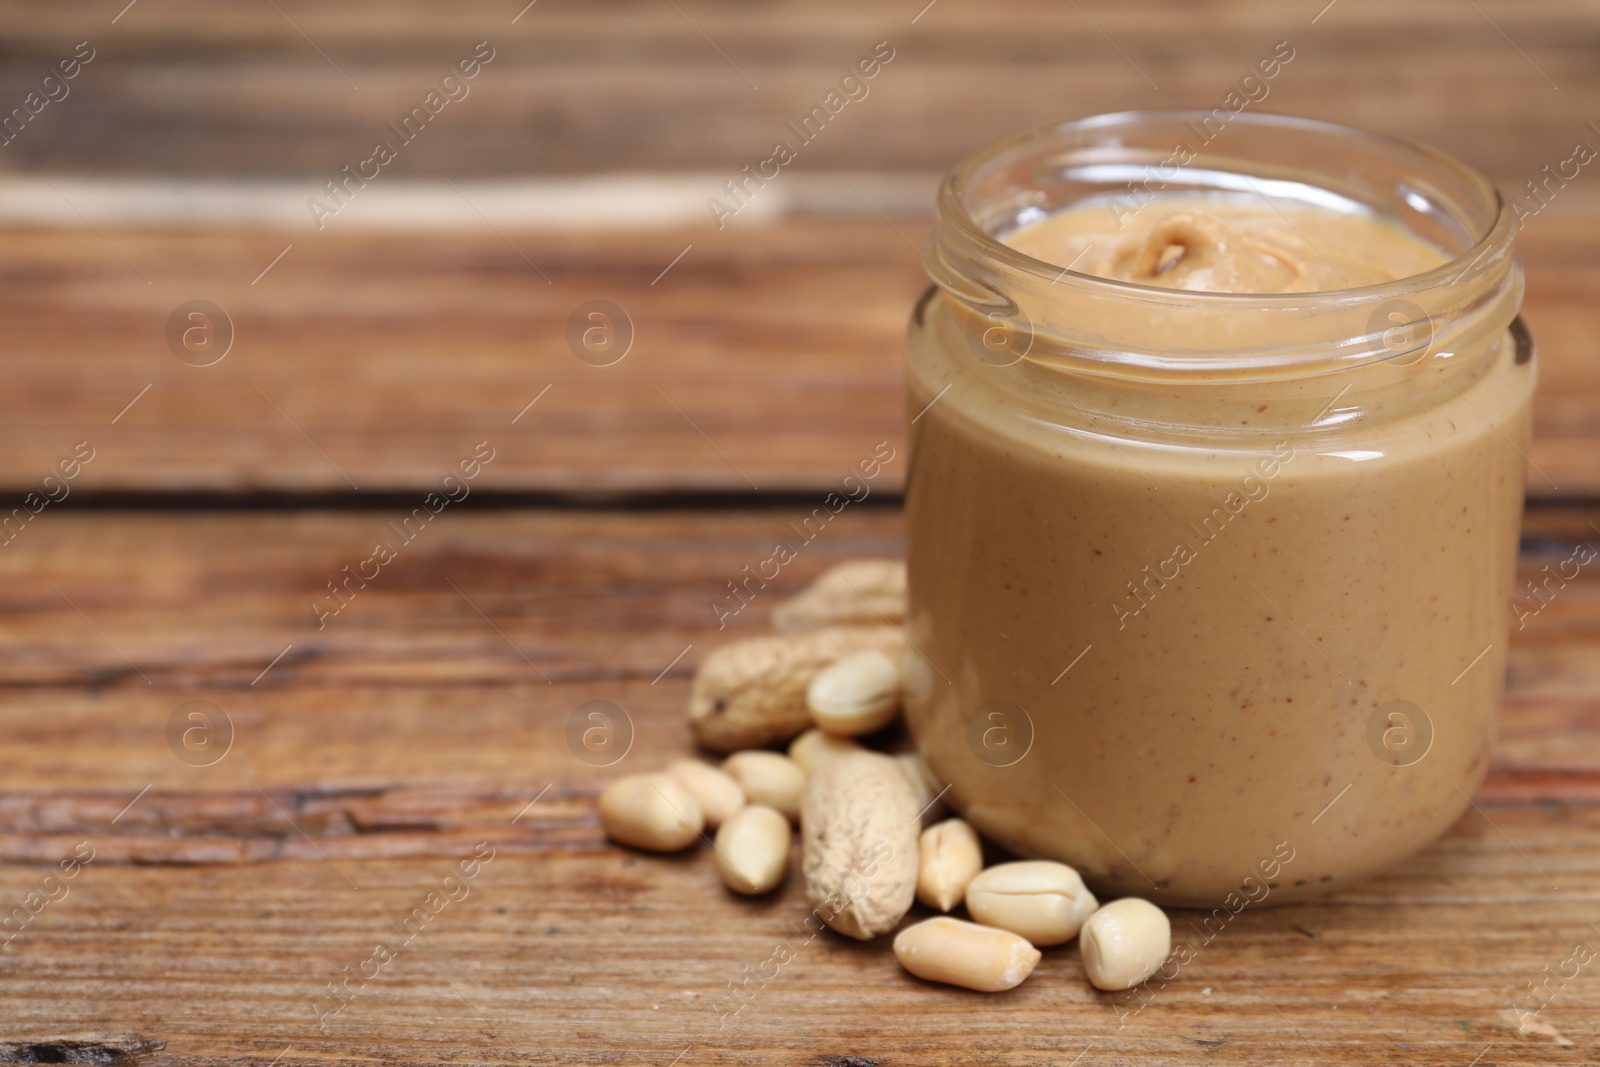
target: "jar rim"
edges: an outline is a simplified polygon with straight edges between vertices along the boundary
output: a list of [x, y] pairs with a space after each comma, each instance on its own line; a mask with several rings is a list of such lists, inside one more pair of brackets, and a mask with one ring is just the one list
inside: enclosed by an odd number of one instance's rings
[[[925, 264], [937, 286], [970, 314], [985, 351], [976, 353], [984, 362], [1045, 364], [1076, 373], [1170, 381], [1318, 376], [1403, 357], [1441, 354], [1466, 333], [1507, 327], [1521, 302], [1522, 272], [1513, 252], [1514, 222], [1510, 206], [1487, 177], [1453, 156], [1420, 142], [1323, 121], [1265, 112], [1219, 111], [1131, 110], [1050, 124], [1016, 133], [965, 156], [941, 182]], [[1026, 213], [1102, 197], [1112, 200], [1140, 196], [1134, 170], [1141, 167], [1146, 197], [1171, 187], [1261, 191], [1256, 179], [1328, 196], [1385, 216], [1439, 246], [1448, 259], [1420, 273], [1374, 284], [1302, 293], [1224, 293], [1177, 289], [1101, 277], [1039, 260], [1006, 244], [1000, 236]], [[1130, 307], [1142, 308], [1142, 315], [1106, 314]], [[1227, 131], [1227, 145], [1213, 145]]]
[[1469, 164], [1424, 142], [1331, 122], [1271, 112], [1238, 112], [1229, 121], [1259, 128], [1276, 127], [1379, 142], [1427, 159], [1475, 185], [1494, 210], [1493, 220], [1468, 248], [1425, 272], [1374, 284], [1308, 292], [1277, 294], [1230, 293], [1173, 289], [1079, 272], [1027, 255], [991, 235], [971, 215], [963, 195], [974, 175], [984, 166], [1014, 148], [1048, 136], [1132, 123], [1157, 121], [1190, 122], [1209, 118], [1214, 113], [1196, 109], [1135, 109], [1046, 124], [1026, 129], [969, 153], [954, 165], [941, 183], [937, 200], [940, 219], [983, 252], [1028, 274], [1057, 283], [1065, 281], [1149, 299], [1179, 297], [1183, 303], [1240, 308], [1339, 303], [1395, 296], [1457, 280], [1479, 262], [1498, 244], [1508, 245], [1512, 219], [1507, 202], [1494, 184]]

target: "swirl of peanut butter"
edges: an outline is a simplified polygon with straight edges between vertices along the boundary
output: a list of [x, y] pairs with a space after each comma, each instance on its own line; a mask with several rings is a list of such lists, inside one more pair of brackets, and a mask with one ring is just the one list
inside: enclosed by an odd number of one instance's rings
[[1004, 243], [1035, 258], [1104, 278], [1181, 290], [1249, 294], [1276, 294], [1337, 290], [1381, 283], [1420, 273], [1445, 261], [1443, 252], [1390, 221], [1371, 215], [1289, 205], [1281, 207], [1268, 201], [1237, 202], [1190, 195], [1153, 200], [1138, 211], [1114, 211], [1099, 202], [1070, 207], [1003, 237]]

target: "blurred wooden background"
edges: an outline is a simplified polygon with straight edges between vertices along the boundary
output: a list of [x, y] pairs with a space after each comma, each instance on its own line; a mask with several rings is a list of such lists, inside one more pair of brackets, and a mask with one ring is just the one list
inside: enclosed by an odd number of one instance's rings
[[[902, 448], [901, 331], [924, 278], [918, 256], [937, 174], [966, 151], [1033, 123], [1141, 107], [1214, 107], [1278, 40], [1296, 50], [1260, 106], [1420, 138], [1475, 163], [1512, 194], [1600, 136], [1600, 6], [1575, 0], [876, 3], [693, 0], [384, 2], [101, 0], [0, 5], [0, 117], [85, 40], [95, 57], [0, 150], [0, 490], [16, 505], [82, 440], [95, 456], [0, 554], [0, 915], [12, 911], [81, 840], [97, 858], [0, 950], [0, 1062], [167, 1063], [1174, 1063], [1592, 1063], [1600, 1060], [1600, 988], [1587, 970], [1531, 1015], [1528, 992], [1582, 943], [1600, 946], [1600, 580], [1587, 568], [1513, 639], [1503, 748], [1476, 806], [1440, 845], [1383, 879], [1320, 905], [1248, 913], [1131, 1024], [1080, 980], [1074, 949], [1056, 951], [1016, 993], [991, 1000], [910, 980], [882, 947], [823, 938], [728, 1027], [729, 992], [804, 912], [798, 879], [755, 905], [723, 894], [707, 859], [640, 859], [603, 842], [591, 805], [604, 780], [690, 750], [681, 714], [693, 666], [722, 639], [709, 603], [880, 439]], [[1536, 582], [1600, 531], [1600, 179], [1591, 163], [1519, 235], [1542, 366], [1522, 577]], [[501, 850], [473, 893], [325, 1030], [315, 1024], [316, 999], [480, 839]], [[473, 493], [323, 629], [310, 604], [482, 439], [496, 450]], [[882, 40], [895, 50], [883, 72], [725, 230], [704, 205]], [[759, 632], [772, 603], [838, 558], [898, 553], [901, 461], [731, 628]], [[305, 205], [482, 40], [495, 58], [320, 231]], [[566, 746], [567, 715], [589, 698], [617, 701], [638, 731], [625, 765], [592, 768]], [[232, 717], [233, 749], [211, 767], [176, 759], [164, 732], [177, 707], [209, 699]], [[635, 335], [625, 359], [597, 367], [569, 347], [568, 319], [593, 299], [619, 305]], [[167, 338], [175, 309], [199, 299], [224, 309], [235, 337], [219, 363], [178, 359]]]
[[248, 178], [320, 176], [343, 165], [476, 41], [489, 40], [497, 53], [462, 108], [406, 151], [402, 170], [412, 178], [730, 171], [764, 153], [774, 136], [879, 40], [890, 41], [896, 55], [869, 97], [805, 152], [798, 171], [933, 173], [1005, 131], [1077, 116], [1143, 107], [1210, 107], [1278, 41], [1289, 40], [1296, 57], [1271, 84], [1269, 108], [1424, 139], [1475, 164], [1509, 188], [1565, 154], [1595, 114], [1600, 38], [1592, 4], [1577, 0], [1423, 0], [1399, 5], [1357, 0], [1072, 3], [1059, 0], [841, 2], [562, 0], [465, 0], [444, 6], [413, 0], [350, 0], [337, 6], [290, 0], [220, 6], [197, 0], [138, 0], [111, 26], [127, 2], [69, 0], [60, 5], [0, 4], [5, 44], [0, 90], [16, 98], [77, 40], [88, 39], [99, 53], [67, 104], [4, 152], [10, 171]]
[[[1295, 50], [1259, 106], [1425, 139], [1478, 165], [1512, 193], [1569, 157], [1580, 139], [1600, 149], [1600, 22], [1591, 3], [1440, 0], [1418, 3], [932, 3], [486, 3], [207, 3], [142, 0], [120, 4], [0, 5], [0, 105], [22, 98], [80, 40], [96, 58], [0, 152], [0, 219], [14, 225], [0, 307], [15, 357], [0, 368], [0, 485], [22, 490], [63, 445], [87, 436], [113, 441], [84, 473], [83, 489], [239, 493], [404, 489], [431, 481], [440, 458], [500, 427], [548, 384], [539, 417], [520, 420], [484, 483], [506, 491], [815, 490], [877, 439], [899, 440], [901, 336], [906, 309], [925, 281], [918, 258], [937, 172], [1003, 132], [1067, 117], [1139, 107], [1214, 107], [1279, 40]], [[1587, 167], [1532, 220], [1521, 238], [1530, 281], [1527, 315], [1544, 354], [1532, 491], [1571, 498], [1599, 490], [1600, 392], [1589, 347], [1600, 187]], [[704, 205], [882, 40], [895, 58], [727, 229], [716, 230]], [[480, 40], [495, 54], [469, 87], [319, 232], [305, 203], [345, 166], [356, 164]], [[199, 370], [171, 358], [164, 332], [175, 307], [207, 298], [229, 313], [237, 343], [223, 363]], [[599, 369], [572, 358], [564, 331], [570, 314], [588, 299], [611, 299], [633, 320], [636, 346], [618, 365]], [[101, 429], [147, 384], [152, 389], [112, 430]]]

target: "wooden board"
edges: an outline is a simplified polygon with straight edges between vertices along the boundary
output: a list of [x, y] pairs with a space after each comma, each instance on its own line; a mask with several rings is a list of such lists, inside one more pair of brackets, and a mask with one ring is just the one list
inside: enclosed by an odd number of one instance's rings
[[17, 100], [81, 39], [98, 50], [64, 101], [49, 105], [0, 156], [0, 164], [41, 173], [294, 176], [320, 181], [366, 154], [386, 124], [407, 113], [475, 41], [489, 40], [496, 57], [392, 167], [401, 176], [691, 171], [728, 175], [769, 155], [772, 142], [881, 40], [894, 49], [893, 61], [793, 165], [806, 171], [938, 171], [972, 149], [1013, 130], [1103, 112], [1155, 107], [1215, 109], [1260, 58], [1286, 39], [1295, 55], [1254, 107], [1339, 121], [1424, 139], [1463, 156], [1513, 188], [1566, 156], [1595, 114], [1600, 17], [1586, 0], [1375, 3], [1175, 2], [896, 0], [892, 3], [621, 0], [599, 7], [574, 0], [475, 0], [441, 6], [421, 0], [319, 4], [311, 0], [220, 6], [197, 0], [143, 0], [119, 17], [123, 4], [0, 4], [0, 100]]
[[[774, 602], [836, 559], [900, 552], [903, 322], [920, 290], [931, 176], [1004, 131], [1133, 106], [1213, 108], [1278, 39], [1296, 50], [1262, 106], [1419, 137], [1467, 158], [1513, 193], [1585, 142], [1598, 144], [1600, 11], [1584, 0], [1375, 3], [961, 2], [546, 0], [36, 4], [0, 1], [0, 115], [85, 39], [96, 58], [1, 151], [0, 499], [14, 504], [81, 440], [95, 457], [0, 553], [0, 919], [37, 907], [21, 929], [0, 928], [0, 1064], [755, 1064], [1589, 1064], [1600, 1060], [1600, 994], [1591, 963], [1557, 981], [1576, 945], [1600, 946], [1600, 580], [1586, 568], [1514, 635], [1500, 748], [1475, 807], [1437, 845], [1383, 878], [1315, 905], [1244, 911], [1150, 1002], [1091, 991], [1069, 946], [1014, 993], [988, 998], [910, 979], [882, 946], [803, 936], [799, 878], [760, 902], [727, 895], [706, 855], [638, 857], [603, 840], [593, 801], [608, 778], [692, 751], [682, 713], [694, 665], [730, 634], [761, 632]], [[1593, 358], [1600, 191], [1587, 167], [1519, 234], [1542, 361], [1522, 577], [1536, 581], [1600, 532], [1600, 366]], [[480, 39], [496, 57], [360, 201], [392, 222], [309, 228], [302, 201], [412, 107]], [[882, 39], [896, 58], [735, 226], [685, 221]], [[864, 505], [853, 505], [723, 631], [713, 603], [879, 440], [899, 450]], [[469, 489], [344, 604], [329, 592], [484, 440], [494, 452]], [[226, 358], [205, 368], [179, 360], [166, 336], [175, 309], [199, 298], [222, 306], [236, 334]], [[571, 350], [568, 320], [593, 299], [619, 304], [636, 331], [624, 360], [596, 367]], [[593, 767], [567, 741], [570, 716], [591, 699], [617, 704], [634, 740], [618, 766]], [[582, 193], [499, 216], [460, 194], [487, 177]], [[401, 926], [465, 857], [495, 854], [414, 938]], [[176, 755], [200, 701], [224, 757], [203, 767]], [[397, 955], [337, 1013], [327, 985], [361, 969], [381, 940]], [[1200, 916], [1175, 912], [1177, 937], [1198, 946]], [[63, 883], [45, 877], [89, 849], [94, 858]]]
[[[1243, 912], [1147, 1004], [1090, 990], [1072, 948], [1053, 951], [1023, 988], [993, 999], [909, 979], [884, 947], [795, 934], [805, 908], [796, 876], [773, 898], [750, 903], [724, 893], [706, 856], [640, 857], [604, 843], [591, 804], [604, 780], [691, 750], [681, 713], [692, 667], [721, 638], [705, 601], [792, 517], [787, 510], [485, 511], [448, 512], [320, 631], [306, 603], [392, 515], [374, 512], [52, 513], [0, 555], [0, 598], [9, 654], [0, 677], [0, 901], [10, 910], [82, 841], [95, 857], [0, 953], [0, 1061], [242, 1062], [707, 1063], [1226, 1063], [1585, 1064], [1600, 1054], [1599, 995], [1585, 970], [1523, 1028], [1512, 1009], [1581, 942], [1600, 947], [1600, 734], [1594, 729], [1600, 580], [1585, 570], [1514, 636], [1501, 752], [1477, 805], [1436, 847], [1379, 880], [1316, 905]], [[847, 511], [728, 630], [759, 631], [772, 604], [834, 559], [898, 551], [899, 512], [871, 507]], [[480, 841], [495, 858], [339, 1013], [325, 986], [362, 963]], [[567, 715], [588, 699], [614, 700], [634, 723], [635, 743], [618, 768], [588, 766], [565, 743]], [[164, 733], [173, 710], [190, 699], [216, 702], [234, 722], [233, 748], [207, 768], [175, 760]], [[1596, 534], [1597, 510], [1539, 508], [1530, 515], [1523, 576], [1533, 578]], [[787, 966], [762, 968], [781, 940], [796, 951]]]
[[[295, 209], [412, 107], [472, 41], [491, 40], [497, 57], [374, 184], [374, 198], [421, 179], [660, 177], [695, 212], [878, 40], [891, 41], [896, 58], [754, 205], [809, 203], [811, 213], [766, 228], [604, 229], [521, 233], [487, 214], [460, 232], [371, 235], [344, 228], [257, 231], [167, 209], [160, 231], [132, 231], [131, 209], [110, 218], [50, 190], [52, 229], [7, 231], [1, 306], [11, 357], [0, 368], [0, 492], [21, 495], [77, 440], [98, 450], [79, 487], [114, 492], [333, 493], [423, 490], [478, 439], [499, 449], [484, 488], [570, 494], [813, 491], [829, 484], [878, 440], [899, 441], [902, 324], [925, 279], [915, 251], [926, 233], [929, 177], [1004, 132], [1055, 119], [1136, 107], [1217, 107], [1254, 61], [1285, 39], [1296, 51], [1259, 106], [1423, 138], [1476, 163], [1514, 195], [1571, 155], [1576, 140], [1600, 144], [1587, 103], [1600, 91], [1600, 15], [1584, 0], [1316, 4], [1135, 2], [1064, 5], [1038, 0], [894, 5], [623, 1], [598, 9], [574, 0], [220, 5], [165, 0], [113, 6], [0, 4], [0, 104], [21, 99], [79, 39], [97, 49], [93, 61], [0, 152], [0, 171], [50, 177], [281, 183], [260, 194]], [[1530, 273], [1527, 312], [1545, 359], [1530, 487], [1544, 498], [1585, 498], [1600, 491], [1594, 308], [1600, 192], [1586, 171], [1560, 186], [1520, 237]], [[214, 300], [232, 317], [237, 343], [216, 367], [189, 367], [168, 352], [167, 322], [181, 303]], [[579, 305], [601, 298], [620, 304], [635, 326], [636, 346], [614, 367], [590, 367], [570, 352], [566, 326]], [[892, 224], [839, 177], [868, 189], [888, 175]], [[458, 193], [438, 184], [455, 216]], [[605, 223], [604, 202], [583, 218]], [[798, 195], [814, 181], [833, 192]]]
[[[19, 498], [80, 440], [96, 451], [74, 486], [79, 491], [257, 493], [427, 492], [481, 440], [495, 450], [474, 488], [587, 495], [683, 492], [822, 492], [886, 440], [903, 453], [903, 335], [909, 309], [927, 283], [918, 255], [926, 221], [800, 219], [762, 227], [608, 233], [442, 234], [127, 232], [45, 231], [8, 235], [9, 276], [0, 297], [14, 357], [0, 364], [0, 489]], [[1520, 241], [1529, 276], [1526, 312], [1543, 360], [1529, 486], [1534, 497], [1573, 499], [1600, 493], [1600, 362], [1593, 359], [1597, 319], [1591, 295], [1600, 284], [1600, 199], [1576, 191], [1528, 225]], [[167, 321], [181, 304], [200, 297], [221, 306], [234, 324], [234, 348], [215, 366], [193, 367], [168, 350]], [[633, 323], [634, 347], [613, 366], [592, 366], [569, 348], [568, 321], [582, 304], [599, 299], [615, 302]], [[904, 461], [887, 466], [881, 487], [895, 492], [903, 477]], [[289, 243], [294, 246], [258, 283], [254, 280]]]
[[[699, 245], [656, 284], [659, 275], [698, 233], [518, 236], [550, 285], [497, 233], [386, 237], [327, 234], [297, 245], [258, 285], [251, 281], [290, 240], [281, 235], [115, 234], [116, 246], [151, 278], [150, 285], [96, 234], [37, 233], [8, 239], [18, 277], [0, 293], [0, 313], [13, 331], [16, 357], [0, 367], [0, 482], [25, 492], [79, 439], [97, 450], [77, 487], [145, 491], [409, 491], [420, 497], [485, 440], [495, 456], [472, 487], [585, 494], [682, 490], [814, 490], [835, 484], [882, 441], [902, 438], [901, 357], [904, 322], [924, 282], [916, 252], [880, 222], [735, 233]], [[174, 308], [195, 297], [213, 300], [234, 322], [234, 349], [213, 366], [193, 367], [170, 352], [165, 332]], [[581, 305], [598, 298], [619, 304], [634, 325], [634, 346], [618, 363], [600, 367], [579, 359], [567, 343], [568, 320]]]

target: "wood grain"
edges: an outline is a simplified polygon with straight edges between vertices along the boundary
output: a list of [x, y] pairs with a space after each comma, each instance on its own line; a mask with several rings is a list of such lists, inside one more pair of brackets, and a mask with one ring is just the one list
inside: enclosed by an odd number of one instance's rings
[[943, 170], [962, 154], [1015, 129], [1097, 113], [1154, 107], [1211, 109], [1278, 40], [1289, 40], [1296, 55], [1258, 106], [1422, 138], [1463, 156], [1513, 187], [1566, 154], [1593, 114], [1600, 76], [1591, 56], [1600, 39], [1600, 15], [1585, 0], [1371, 3], [1212, 2], [1181, 4], [1164, 0], [1066, 5], [1039, 0], [973, 4], [911, 0], [868, 6], [838, 0], [773, 2], [619, 0], [599, 7], [574, 0], [475, 0], [447, 5], [371, 0], [327, 6], [307, 0], [223, 7], [194, 0], [143, 2], [111, 24], [123, 4], [35, 4], [0, 4], [0, 100], [18, 100], [77, 41], [88, 38], [99, 52], [65, 101], [50, 105], [0, 156], [0, 164], [35, 172], [326, 176], [365, 154], [386, 123], [407, 112], [474, 41], [491, 40], [497, 57], [395, 165], [410, 176], [661, 171], [732, 172], [767, 155], [784, 124], [817, 103], [855, 60], [886, 39], [896, 54], [863, 101], [849, 106], [795, 166], [848, 171]]
[[[651, 767], [692, 749], [682, 715], [691, 666], [723, 637], [702, 601], [784, 527], [785, 508], [748, 511], [450, 511], [322, 631], [304, 602], [382, 522], [381, 512], [60, 513], [0, 554], [0, 601], [10, 655], [0, 676], [0, 902], [14, 908], [82, 841], [95, 858], [0, 951], [0, 1057], [112, 1057], [155, 1064], [360, 1062], [690, 1063], [1020, 1063], [1317, 1062], [1470, 1063], [1534, 1064], [1590, 1062], [1600, 1050], [1600, 994], [1585, 975], [1564, 985], [1527, 1028], [1513, 1012], [1579, 942], [1600, 947], [1600, 756], [1592, 649], [1600, 632], [1600, 579], [1585, 569], [1514, 636], [1501, 753], [1477, 805], [1439, 844], [1380, 880], [1315, 905], [1246, 911], [1203, 946], [1196, 913], [1175, 912], [1177, 933], [1199, 956], [1147, 1002], [1091, 991], [1072, 948], [1051, 951], [1035, 976], [1013, 993], [990, 1000], [908, 978], [883, 947], [795, 933], [806, 907], [796, 876], [774, 898], [751, 902], [724, 893], [706, 856], [641, 857], [605, 844], [591, 805], [601, 784], [622, 769]], [[760, 630], [772, 603], [837, 558], [898, 552], [899, 512], [871, 507], [847, 511], [735, 620], [733, 632]], [[355, 970], [481, 841], [495, 858], [339, 1013], [326, 985]], [[217, 764], [197, 768], [172, 758], [164, 728], [178, 705], [199, 698], [223, 706], [235, 726], [234, 746]], [[566, 744], [566, 717], [588, 699], [615, 701], [635, 726], [634, 745], [616, 768], [584, 764]], [[1594, 533], [1595, 509], [1537, 508], [1530, 515], [1522, 574], [1532, 580]], [[762, 968], [781, 940], [796, 952], [787, 966]], [[257, 679], [285, 643], [295, 649]]]
[[[49, 907], [15, 939], [0, 990], [7, 1006], [7, 1039], [20, 1042], [161, 1043], [146, 1063], [279, 1062], [656, 1063], [925, 1063], [958, 1064], [1088, 1063], [1467, 1063], [1493, 1045], [1481, 1061], [1507, 1065], [1593, 1062], [1600, 997], [1583, 977], [1567, 985], [1537, 1019], [1573, 1045], [1519, 1030], [1505, 1014], [1547, 964], [1554, 969], [1579, 940], [1594, 945], [1596, 811], [1579, 808], [1553, 825], [1550, 814], [1520, 809], [1467, 818], [1437, 848], [1393, 874], [1326, 904], [1243, 912], [1137, 1015], [1132, 998], [1095, 992], [1083, 981], [1075, 949], [1052, 950], [1023, 987], [994, 998], [919, 982], [902, 972], [885, 946], [826, 936], [807, 942], [793, 927], [806, 913], [796, 875], [775, 897], [751, 903], [725, 893], [704, 854], [662, 860], [608, 851], [530, 856], [498, 851], [463, 899], [444, 908], [341, 1013], [316, 1023], [333, 1006], [326, 985], [357, 969], [447, 874], [459, 856], [346, 863], [355, 885], [321, 859], [245, 867], [84, 867], [67, 898]], [[0, 867], [0, 900], [32, 889], [38, 871]], [[780, 942], [795, 952], [786, 966], [762, 968]], [[1530, 860], [1556, 879], [1558, 893], [1529, 871]], [[1178, 914], [1177, 936], [1199, 943]]]
[[[281, 236], [120, 232], [109, 236], [150, 284], [95, 232], [18, 234], [10, 244], [15, 283], [0, 291], [0, 310], [19, 339], [17, 357], [0, 368], [0, 481], [23, 493], [80, 439], [97, 449], [79, 487], [151, 491], [416, 491], [419, 500], [483, 439], [496, 451], [475, 487], [588, 494], [683, 490], [817, 490], [835, 484], [879, 442], [902, 437], [901, 340], [905, 319], [924, 281], [916, 252], [880, 221], [874, 225], [821, 225], [771, 233], [727, 231], [719, 241], [694, 233], [517, 235], [522, 252], [495, 233], [380, 238], [327, 234], [296, 245], [259, 285], [250, 282], [289, 243]], [[169, 351], [164, 333], [175, 308], [196, 297], [220, 304], [235, 325], [235, 348], [213, 367], [188, 366]], [[615, 301], [634, 324], [634, 348], [614, 366], [591, 366], [568, 348], [568, 320], [581, 305], [596, 298]], [[656, 284], [651, 284], [690, 242], [696, 247]]]
[[[1019, 990], [989, 998], [911, 979], [883, 946], [806, 935], [799, 877], [759, 902], [726, 894], [706, 853], [648, 858], [607, 844], [593, 809], [604, 781], [693, 751], [682, 713], [694, 665], [729, 635], [762, 631], [772, 605], [836, 559], [901, 552], [903, 322], [926, 281], [918, 255], [930, 219], [918, 188], [965, 151], [1028, 124], [1131, 107], [1212, 107], [1277, 39], [1297, 50], [1263, 106], [1426, 139], [1475, 163], [1513, 194], [1595, 131], [1600, 11], [1584, 0], [1300, 4], [1245, 2], [911, 3], [526, 0], [24, 3], [0, 1], [0, 115], [82, 39], [97, 52], [70, 90], [0, 150], [0, 176], [273, 180], [307, 192], [356, 158], [476, 40], [491, 40], [496, 57], [383, 180], [639, 175], [717, 183], [754, 159], [879, 39], [896, 58], [793, 167], [792, 182], [760, 225], [534, 230], [469, 217], [466, 231], [283, 230], [85, 217], [7, 229], [0, 264], [0, 501], [14, 503], [80, 440], [95, 451], [69, 489], [0, 550], [0, 1063], [225, 1064], [1078, 1064], [1586, 1064], [1600, 1062], [1600, 988], [1590, 971], [1554, 981], [1577, 945], [1600, 950], [1600, 575], [1590, 567], [1527, 608], [1512, 641], [1500, 747], [1474, 808], [1436, 845], [1380, 879], [1313, 905], [1244, 911], [1205, 944], [1196, 913], [1174, 912], [1175, 934], [1199, 955], [1166, 987], [1113, 996], [1086, 986], [1075, 947], [1053, 950]], [[1586, 168], [1518, 235], [1542, 365], [1520, 578], [1538, 583], [1600, 528], [1600, 373], [1593, 359], [1600, 191]], [[898, 450], [864, 504], [852, 505], [721, 630], [714, 604], [880, 440]], [[165, 337], [175, 307], [198, 297], [226, 309], [236, 343], [213, 367], [181, 363]], [[568, 319], [597, 298], [624, 308], [636, 340], [621, 363], [594, 367], [569, 348]], [[576, 708], [608, 700], [633, 736], [617, 765], [592, 766], [567, 739]], [[168, 730], [198, 700], [228, 723], [227, 755], [205, 766], [178, 759]], [[495, 457], [413, 541], [396, 528], [481, 440]], [[458, 899], [421, 925], [416, 910], [471, 856], [493, 852]], [[382, 941], [396, 956], [341, 1007], [328, 985], [360, 970]], [[381, 540], [401, 547], [375, 580], [330, 591]], [[45, 878], [84, 849], [94, 857], [65, 882]]]

